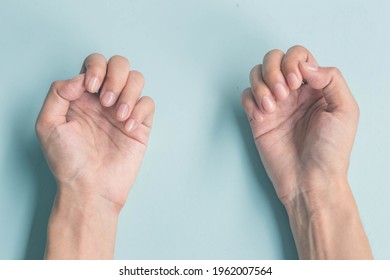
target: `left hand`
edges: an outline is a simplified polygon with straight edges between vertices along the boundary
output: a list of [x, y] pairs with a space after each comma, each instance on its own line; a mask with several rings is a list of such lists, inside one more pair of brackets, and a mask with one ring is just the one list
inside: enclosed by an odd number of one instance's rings
[[[342, 183], [346, 182], [350, 155], [357, 127], [359, 112], [359, 108], [340, 71], [333, 67], [320, 67], [312, 55], [306, 48], [299, 46], [291, 47], [286, 53], [278, 50], [271, 51], [264, 56], [263, 64], [255, 66], [251, 72], [251, 87], [244, 91], [242, 98], [243, 105], [249, 119], [256, 144], [266, 170], [281, 201], [285, 204], [291, 201], [300, 194], [306, 196], [316, 194], [322, 200], [331, 189], [328, 181], [332, 179]], [[307, 84], [302, 84], [303, 80], [307, 80]], [[328, 186], [324, 190], [321, 185]]]

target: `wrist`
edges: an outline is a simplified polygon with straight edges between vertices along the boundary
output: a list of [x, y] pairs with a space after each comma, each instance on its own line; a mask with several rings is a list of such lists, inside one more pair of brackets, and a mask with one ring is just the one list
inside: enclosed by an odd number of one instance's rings
[[95, 219], [99, 218], [105, 218], [116, 219], [119, 215], [119, 211], [118, 207], [114, 204], [106, 199], [98, 195], [80, 192], [80, 191], [75, 192], [67, 188], [59, 187], [57, 192], [52, 211], [55, 215], [62, 216], [69, 221], [77, 221], [81, 223], [86, 223], [92, 220], [91, 218]]
[[290, 193], [290, 195], [283, 198], [281, 200], [288, 213], [291, 212], [303, 211], [311, 213], [338, 206], [339, 205], [349, 205], [353, 200], [353, 196], [348, 183], [347, 176], [339, 175], [331, 175], [329, 176], [306, 176], [301, 178], [292, 188], [294, 191]]
[[46, 254], [46, 258], [51, 259], [111, 259], [113, 256], [115, 241], [117, 223], [119, 211], [104, 199], [98, 196], [86, 194], [80, 195], [80, 192], [74, 192], [67, 186], [59, 186], [48, 227], [48, 237]]
[[[121, 185], [114, 185], [110, 182], [108, 183], [96, 182], [96, 180], [91, 180], [85, 179], [81, 180], [68, 181], [57, 181], [58, 188], [56, 197], [58, 198], [58, 202], [65, 204], [69, 204], [84, 210], [82, 211], [105, 209], [108, 213], [119, 215], [119, 214], [125, 203], [125, 199], [127, 195], [122, 200], [122, 191]], [[118, 199], [119, 196], [121, 199]]]
[[367, 259], [372, 258], [368, 241], [363, 229], [357, 207], [350, 188], [346, 178], [340, 179], [334, 179], [339, 177], [330, 177], [325, 180], [305, 181], [306, 185], [298, 188], [300, 191], [284, 204], [288, 214], [291, 227], [300, 258], [303, 259]]
[[313, 222], [322, 224], [332, 215], [337, 213], [341, 214], [348, 213], [357, 214], [357, 210], [352, 193], [347, 181], [336, 181], [332, 182], [328, 181], [326, 182], [319, 182], [313, 183], [307, 182], [304, 191], [297, 192], [289, 201], [285, 201], [284, 205], [288, 214], [291, 224], [297, 227], [307, 227]]

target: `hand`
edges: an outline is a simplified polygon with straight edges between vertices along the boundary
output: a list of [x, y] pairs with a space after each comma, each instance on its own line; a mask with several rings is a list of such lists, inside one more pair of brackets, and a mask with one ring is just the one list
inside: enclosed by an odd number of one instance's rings
[[347, 175], [350, 154], [356, 131], [359, 113], [358, 107], [340, 72], [335, 68], [321, 68], [307, 49], [297, 46], [288, 50], [286, 54], [277, 50], [269, 52], [264, 58], [263, 64], [254, 67], [250, 74], [251, 88], [243, 91], [242, 102], [249, 119], [255, 141], [266, 170], [280, 199], [287, 210], [298, 253], [301, 259], [370, 259], [372, 256], [368, 240], [364, 232], [353, 196], [348, 184]]
[[129, 63], [126, 58], [119, 56], [113, 56], [107, 63], [105, 58], [99, 54], [92, 54], [86, 58], [82, 67], [81, 74], [70, 80], [53, 82], [36, 123], [36, 130], [44, 152], [50, 167], [58, 183], [59, 193], [66, 196], [79, 199], [83, 202], [96, 198], [109, 204], [119, 212], [125, 202], [129, 191], [135, 180], [145, 152], [152, 125], [154, 110], [154, 104], [151, 98], [147, 97], [139, 98], [144, 84], [144, 79], [141, 73], [134, 71], [129, 71]]
[[253, 68], [250, 75], [251, 88], [244, 91], [242, 97], [242, 103], [249, 119], [255, 141], [263, 163], [281, 201], [285, 204], [299, 195], [321, 193], [322, 182], [328, 178], [336, 178], [341, 182], [346, 181], [350, 154], [356, 131], [359, 113], [358, 107], [340, 71], [335, 68], [321, 68], [308, 50], [300, 46], [295, 46], [288, 50], [286, 54], [278, 50], [271, 51], [265, 55], [262, 65], [258, 65]]
[[113, 56], [108, 63], [102, 55], [92, 53], [84, 62], [81, 74], [70, 80], [53, 82], [36, 123], [36, 131], [50, 167], [58, 183], [58, 191], [49, 222], [46, 255], [46, 259], [111, 259], [114, 253], [116, 231], [118, 215], [126, 200], [129, 191], [135, 180], [145, 152], [153, 120], [154, 106], [152, 99], [145, 97], [139, 98], [144, 84], [143, 76], [138, 72], [129, 70], [129, 62], [125, 57]]

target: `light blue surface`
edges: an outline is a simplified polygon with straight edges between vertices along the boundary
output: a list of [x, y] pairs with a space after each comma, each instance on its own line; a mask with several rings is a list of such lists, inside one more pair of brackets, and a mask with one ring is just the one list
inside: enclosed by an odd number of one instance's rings
[[246, 119], [239, 105], [240, 91], [248, 85], [248, 73], [252, 66], [260, 62], [267, 51], [274, 48], [285, 50], [292, 45], [301, 44], [309, 48], [321, 64], [337, 66], [342, 70], [361, 108], [361, 120], [351, 163], [350, 180], [375, 257], [381, 259], [390, 259], [390, 196], [389, 179], [390, 153], [390, 38], [388, 33], [390, 8], [390, 1], [206, 1], [74, 1], [2, 1], [0, 13], [0, 93], [1, 99], [0, 122], [0, 259], [42, 258], [46, 226], [55, 186], [34, 135], [34, 121], [52, 80], [69, 78], [77, 73], [85, 56], [92, 52], [100, 52], [107, 56], [122, 54], [130, 59], [134, 68], [143, 72], [146, 78], [144, 94], [152, 96], [156, 101], [157, 111], [149, 149], [137, 181], [121, 214], [115, 255], [116, 259], [280, 259], [297, 257], [287, 217], [274, 192], [257, 155]]

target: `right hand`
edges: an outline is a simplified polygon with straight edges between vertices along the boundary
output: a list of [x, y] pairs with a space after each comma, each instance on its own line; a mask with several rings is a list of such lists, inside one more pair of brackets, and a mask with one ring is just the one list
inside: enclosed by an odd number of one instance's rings
[[[244, 91], [242, 97], [242, 103], [249, 119], [255, 141], [266, 170], [272, 182], [281, 201], [285, 204], [301, 194], [321, 194], [323, 183], [330, 178], [336, 178], [341, 181], [346, 181], [350, 155], [358, 123], [359, 109], [340, 71], [335, 68], [320, 67], [308, 50], [300, 46], [295, 46], [288, 50], [286, 54], [278, 50], [271, 51], [265, 55], [263, 63], [254, 67], [250, 75], [251, 87]], [[304, 79], [308, 84], [301, 85]]]
[[[50, 167], [58, 183], [59, 193], [63, 197], [67, 197], [70, 202], [80, 201], [84, 204], [91, 200], [98, 200], [100, 207], [102, 201], [118, 212], [124, 204], [128, 193], [135, 180], [145, 152], [152, 125], [154, 113], [154, 104], [152, 99], [148, 97], [140, 97], [144, 82], [142, 74], [136, 71], [129, 71], [129, 62], [125, 57], [115, 56], [108, 61], [101, 54], [92, 54], [84, 61], [81, 74], [70, 80], [53, 82], [36, 123], [37, 134]], [[96, 93], [100, 88], [100, 96]]]

